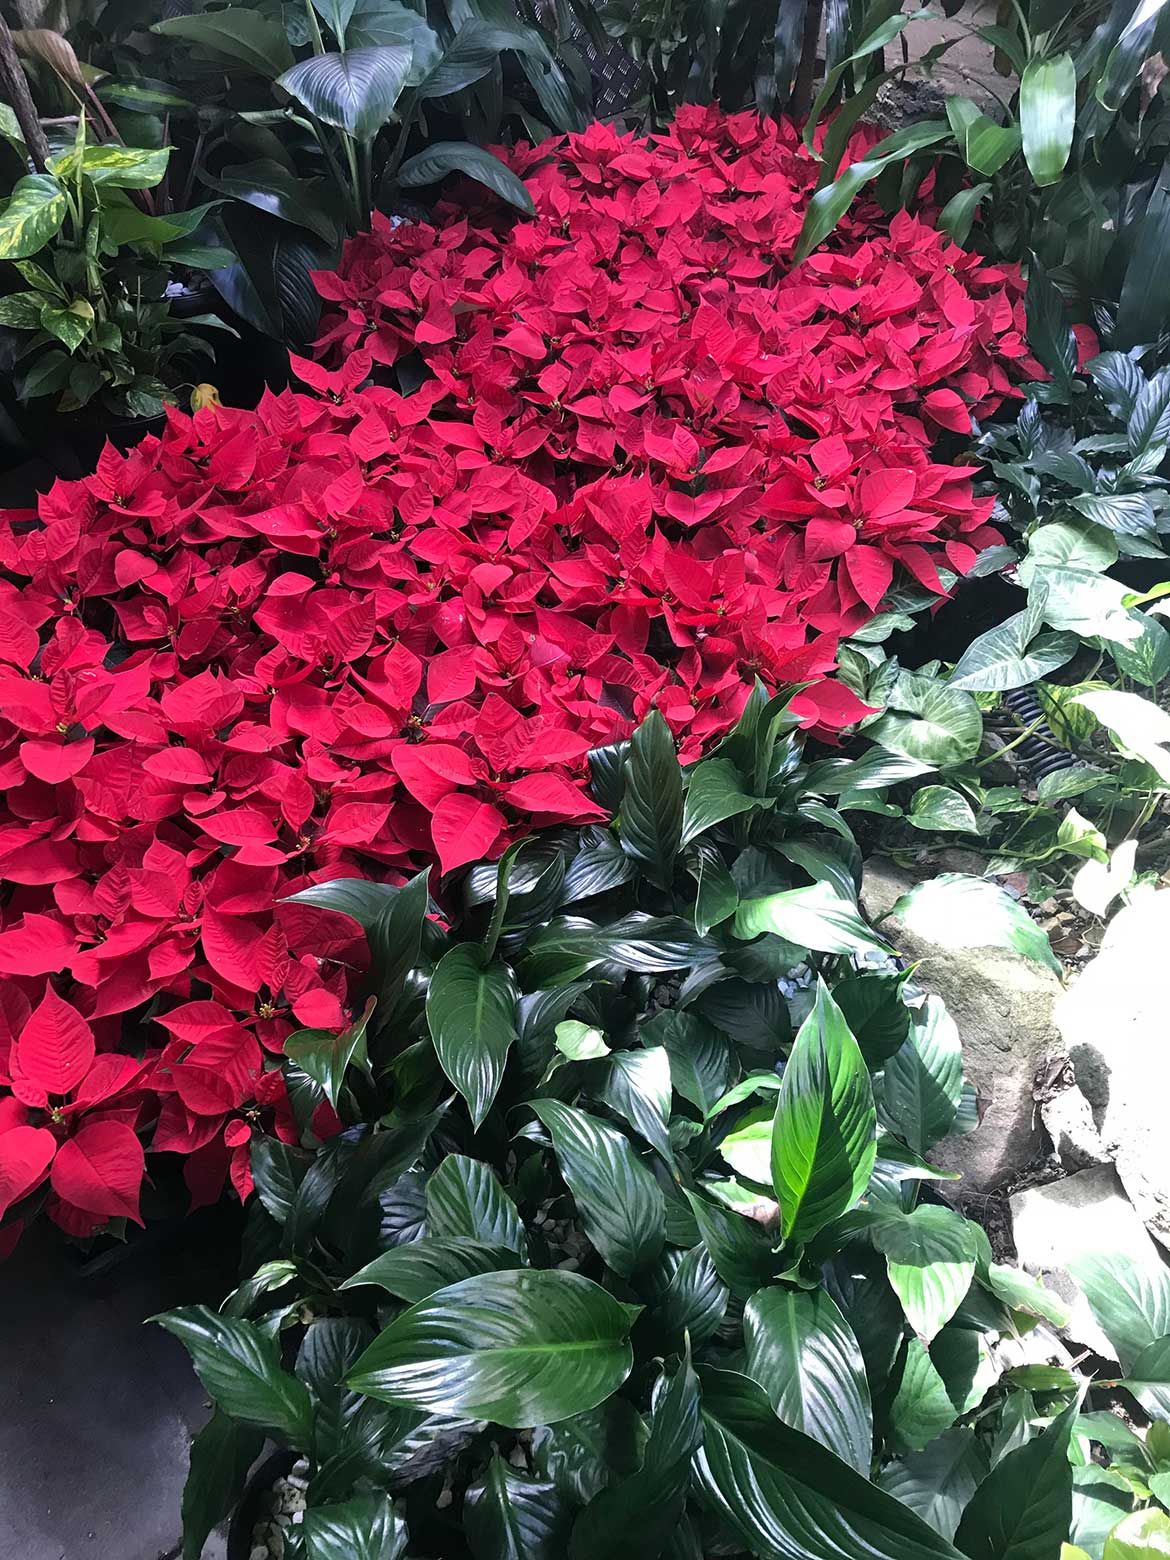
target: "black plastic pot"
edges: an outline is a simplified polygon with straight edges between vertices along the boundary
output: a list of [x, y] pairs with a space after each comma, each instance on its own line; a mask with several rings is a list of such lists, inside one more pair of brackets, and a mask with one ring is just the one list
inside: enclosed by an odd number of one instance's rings
[[165, 415], [150, 417], [130, 417], [99, 406], [90, 406], [73, 413], [61, 413], [47, 405], [20, 406], [9, 406], [9, 411], [32, 457], [44, 461], [57, 477], [76, 481], [92, 472], [107, 440], [121, 451], [129, 450], [149, 434], [159, 434], [165, 426]]
[[275, 1452], [256, 1467], [248, 1481], [242, 1498], [230, 1523], [227, 1544], [227, 1560], [248, 1560], [252, 1547], [252, 1532], [261, 1512], [262, 1501], [277, 1479], [288, 1474], [295, 1461], [295, 1455], [285, 1448]]

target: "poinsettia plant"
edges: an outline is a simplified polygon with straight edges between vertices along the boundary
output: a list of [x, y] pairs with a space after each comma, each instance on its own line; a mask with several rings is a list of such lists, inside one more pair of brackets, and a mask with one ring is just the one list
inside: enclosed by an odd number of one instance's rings
[[[839, 814], [803, 793], [792, 709], [759, 689], [718, 753], [684, 771], [657, 713], [623, 747], [594, 756], [598, 786], [620, 809], [613, 824], [552, 833], [468, 876], [463, 910], [444, 931], [431, 917], [425, 874], [399, 888], [340, 878], [299, 896], [362, 925], [368, 946], [367, 1007], [343, 1035], [305, 1033], [288, 1041], [288, 1082], [301, 1142], [256, 1141], [248, 1277], [219, 1310], [189, 1306], [159, 1319], [187, 1345], [217, 1410], [195, 1443], [184, 1511], [189, 1557], [236, 1500], [266, 1434], [307, 1460], [307, 1511], [285, 1540], [285, 1556], [425, 1554], [448, 1557], [785, 1554], [805, 1560], [950, 1560], [1009, 1555], [1005, 1536], [1025, 1529], [1047, 1555], [1074, 1531], [1070, 1450], [1105, 1436], [1080, 1410], [1083, 1389], [1056, 1334], [1064, 1304], [1020, 1271], [996, 1261], [983, 1230], [941, 1201], [929, 1149], [966, 1115], [960, 1040], [940, 1001], [918, 994], [856, 909], [853, 844]], [[1120, 1317], [1127, 1293], [1107, 1263], [1092, 1292]], [[308, 1123], [326, 1101], [345, 1129], [321, 1146]]]

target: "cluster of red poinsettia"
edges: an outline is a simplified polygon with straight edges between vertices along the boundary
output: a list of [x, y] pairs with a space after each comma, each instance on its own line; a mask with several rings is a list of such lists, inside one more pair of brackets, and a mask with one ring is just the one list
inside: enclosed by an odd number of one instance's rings
[[[567, 143], [512, 154], [538, 206], [535, 220], [511, 222], [498, 207], [442, 208], [435, 226], [378, 224], [319, 285], [331, 305], [319, 361], [294, 363], [305, 389], [266, 395], [258, 409], [170, 413], [167, 430], [124, 457], [108, 449], [89, 480], [58, 484], [34, 513], [0, 516], [0, 1032], [0, 1212], [46, 1183], [48, 1214], [74, 1234], [138, 1212], [144, 1149], [184, 1154], [195, 1200], [216, 1196], [228, 1171], [244, 1192], [253, 1126], [291, 1130], [279, 1074], [264, 1065], [294, 1028], [343, 1022], [348, 923], [276, 902], [307, 880], [339, 874], [392, 875], [433, 859], [447, 873], [538, 825], [599, 815], [584, 791], [586, 750], [625, 735], [654, 701], [691, 757], [735, 719], [751, 677], [814, 683], [798, 702], [805, 723], [832, 731], [864, 708], [831, 672], [839, 637], [861, 626], [899, 580], [941, 592], [940, 565], [961, 573], [995, 535], [963, 469], [931, 460], [937, 427], [964, 430], [1036, 366], [1025, 353], [1019, 276], [959, 251], [923, 221], [866, 208], [846, 221], [830, 248], [795, 269], [789, 260], [817, 169], [789, 127], [689, 110], [666, 137], [643, 142], [597, 127]], [[390, 367], [409, 357], [421, 386], [408, 395]]]

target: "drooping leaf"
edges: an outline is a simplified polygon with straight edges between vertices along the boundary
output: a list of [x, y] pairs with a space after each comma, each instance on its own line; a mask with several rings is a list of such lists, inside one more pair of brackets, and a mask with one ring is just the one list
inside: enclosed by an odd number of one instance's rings
[[480, 1161], [449, 1153], [426, 1183], [427, 1235], [449, 1239], [466, 1239], [507, 1247], [524, 1258], [527, 1254], [527, 1237], [523, 1222], [511, 1198], [489, 1166]]
[[1064, 169], [1071, 149], [1077, 113], [1077, 73], [1071, 54], [1063, 53], [1050, 58], [1032, 59], [1021, 77], [1019, 96], [1020, 129], [1025, 160], [1037, 185], [1044, 186], [1056, 183]]
[[1070, 1529], [1072, 1509], [1072, 1470], [1068, 1458], [1068, 1447], [1079, 1405], [1075, 1403], [1029, 1444], [1007, 1454], [980, 1485], [965, 1510], [955, 1536], [956, 1547], [971, 1560], [1033, 1560], [1041, 1554], [1057, 1554]]
[[222, 1411], [217, 1410], [192, 1441], [189, 1469], [182, 1496], [183, 1560], [200, 1560], [207, 1539], [213, 1528], [233, 1511], [243, 1491], [250, 1467], [260, 1453], [264, 1438], [260, 1431], [235, 1422]]
[[961, 1095], [963, 1083], [961, 1042], [957, 1028], [939, 997], [929, 996], [918, 1013], [903, 1046], [885, 1063], [883, 1086], [884, 1113], [895, 1131], [915, 1150], [922, 1154], [952, 1130]]
[[292, 54], [284, 30], [277, 21], [261, 12], [243, 7], [229, 7], [219, 11], [177, 16], [152, 24], [151, 30], [164, 36], [180, 38], [239, 68], [273, 79], [292, 65]]
[[704, 1441], [693, 1462], [699, 1488], [752, 1552], [782, 1560], [815, 1560], [831, 1555], [837, 1560], [957, 1560], [957, 1551], [910, 1510], [809, 1437], [788, 1426], [774, 1414], [764, 1390], [745, 1377], [704, 1367], [700, 1372]]
[[738, 1297], [746, 1299], [774, 1278], [780, 1264], [772, 1244], [760, 1223], [687, 1191], [686, 1195], [706, 1248], [719, 1276]]
[[342, 1290], [369, 1284], [382, 1288], [408, 1304], [413, 1304], [450, 1285], [477, 1274], [521, 1267], [520, 1253], [508, 1246], [462, 1237], [435, 1236], [405, 1243], [380, 1254], [341, 1285]]
[[162, 1314], [155, 1319], [186, 1346], [202, 1383], [221, 1411], [240, 1423], [279, 1435], [297, 1449], [308, 1448], [312, 1426], [312, 1404], [305, 1385], [281, 1367], [278, 1341], [248, 1321], [223, 1316], [200, 1304]]
[[404, 45], [386, 45], [334, 53], [314, 54], [281, 74], [278, 84], [301, 102], [315, 118], [326, 124], [343, 130], [360, 142], [370, 141], [391, 116], [406, 83], [414, 59], [411, 47]]
[[747, 1374], [764, 1388], [779, 1418], [821, 1443], [868, 1478], [872, 1457], [872, 1409], [863, 1358], [855, 1337], [830, 1296], [823, 1290], [806, 1291], [774, 1286], [756, 1292], [743, 1313]]
[[561, 1173], [574, 1198], [585, 1233], [605, 1261], [616, 1272], [626, 1277], [658, 1256], [665, 1238], [665, 1206], [660, 1188], [623, 1134], [597, 1118], [554, 1099], [531, 1101], [531, 1107], [550, 1133]]
[[516, 1038], [516, 989], [508, 968], [501, 964], [485, 964], [482, 948], [463, 943], [446, 952], [432, 974], [426, 1000], [427, 1021], [438, 1058], [445, 1073], [467, 1102], [473, 1125], [478, 1129], [486, 1116], [502, 1080], [507, 1053]]
[[29, 174], [17, 181], [0, 215], [0, 260], [21, 259], [38, 253], [60, 229], [68, 210], [68, 199], [59, 181], [50, 174]]
[[729, 1086], [737, 1065], [735, 1054], [729, 1040], [698, 1015], [688, 1010], [670, 1009], [643, 1025], [643, 1043], [663, 1045], [667, 1053], [673, 1090], [705, 1115]]
[[878, 1481], [881, 1486], [917, 1513], [945, 1538], [952, 1540], [963, 1511], [989, 1470], [987, 1454], [973, 1432], [967, 1429], [951, 1429], [941, 1435], [921, 1451], [892, 1462], [883, 1469]]
[[482, 1478], [468, 1488], [463, 1505], [463, 1522], [468, 1544], [476, 1560], [561, 1560], [571, 1523], [571, 1509], [553, 1482], [536, 1480], [511, 1468], [497, 1452]]
[[359, 1359], [347, 1382], [355, 1391], [426, 1412], [487, 1419], [517, 1429], [548, 1423], [594, 1408], [622, 1384], [633, 1363], [627, 1336], [634, 1312], [589, 1280], [570, 1272], [517, 1270], [475, 1276], [436, 1293], [400, 1314]]
[[954, 1314], [966, 1294], [974, 1275], [977, 1252], [976, 1238], [964, 1217], [944, 1207], [924, 1205], [907, 1214], [892, 1210], [875, 1226], [872, 1237], [875, 1245], [885, 1254], [890, 1281], [902, 1303], [908, 1322], [921, 1339], [928, 1344]]
[[887, 951], [880, 937], [867, 925], [854, 905], [841, 897], [829, 882], [820, 882], [807, 887], [784, 891], [759, 898], [741, 900], [734, 922], [734, 935], [744, 940], [770, 931], [797, 946], [830, 953], [863, 953], [875, 949]]
[[670, 1143], [669, 1128], [672, 1094], [671, 1065], [666, 1048], [645, 1046], [614, 1053], [605, 1067], [597, 1097], [625, 1119], [661, 1156], [668, 1164], [674, 1164], [674, 1153]]
[[522, 213], [534, 215], [535, 209], [531, 196], [524, 184], [503, 162], [485, 149], [466, 142], [435, 142], [405, 162], [399, 170], [398, 183], [405, 188], [421, 187], [439, 182], [453, 172], [461, 173], [486, 186]]
[[794, 262], [800, 263], [831, 234], [862, 188], [888, 165], [905, 160], [947, 138], [951, 131], [945, 122], [928, 120], [907, 126], [878, 142], [866, 158], [850, 165], [830, 184], [817, 191], [808, 205], [800, 237], [794, 253]]
[[[726, 1313], [729, 1293], [727, 1286], [719, 1276], [709, 1253], [703, 1245], [697, 1245], [681, 1256], [665, 1289], [646, 1316], [645, 1325], [665, 1339], [674, 1352], [680, 1352], [688, 1336], [693, 1347], [698, 1347], [718, 1329]], [[674, 1248], [667, 1248], [664, 1258], [675, 1257]]]
[[380, 1491], [355, 1496], [343, 1502], [313, 1506], [305, 1512], [303, 1530], [307, 1560], [398, 1560], [405, 1550], [409, 1535], [405, 1521], [396, 1513], [389, 1495]]
[[895, 905], [890, 915], [902, 921], [911, 931], [944, 947], [957, 948], [990, 946], [1010, 948], [1058, 972], [1061, 968], [1042, 929], [1031, 919], [1024, 908], [1003, 889], [991, 881], [962, 874], [945, 873], [915, 885]]
[[368, 1070], [366, 1047], [366, 1031], [374, 1005], [372, 998], [362, 1015], [344, 1030], [336, 1034], [326, 1030], [301, 1030], [288, 1037], [284, 1044], [285, 1055], [302, 1068], [305, 1073], [323, 1088], [331, 1104], [336, 1108], [347, 1068], [352, 1065]]
[[1132, 1252], [1100, 1250], [1080, 1254], [1069, 1260], [1069, 1272], [1086, 1296], [1095, 1318], [1117, 1352], [1116, 1357], [1127, 1372], [1143, 1350], [1170, 1332], [1170, 1271], [1150, 1245], [1146, 1261], [1137, 1260]]
[[640, 1468], [647, 1435], [645, 1423], [627, 1398], [611, 1397], [597, 1408], [553, 1423], [540, 1426], [533, 1435], [534, 1464], [541, 1476], [551, 1480], [566, 1499], [577, 1506], [585, 1505], [600, 1491]]
[[876, 1156], [876, 1114], [869, 1074], [856, 1042], [824, 983], [819, 981], [814, 1008], [799, 1031], [786, 1067], [777, 1101], [772, 1138], [772, 1176], [786, 1239], [804, 1243], [857, 1202], [869, 1183]]
[[712, 758], [699, 763], [689, 771], [684, 807], [681, 842], [684, 846], [714, 825], [762, 805], [761, 801], [744, 791], [742, 778], [734, 764], [727, 758]]

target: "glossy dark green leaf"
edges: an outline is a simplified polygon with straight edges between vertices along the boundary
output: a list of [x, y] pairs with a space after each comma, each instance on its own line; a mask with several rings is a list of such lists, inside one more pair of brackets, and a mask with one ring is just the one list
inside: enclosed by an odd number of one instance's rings
[[554, 1099], [530, 1101], [530, 1107], [549, 1131], [561, 1173], [573, 1196], [586, 1235], [608, 1265], [625, 1277], [656, 1258], [665, 1240], [665, 1206], [661, 1190], [624, 1135], [597, 1118]]
[[609, 960], [639, 974], [666, 973], [689, 968], [712, 948], [699, 937], [693, 925], [677, 916], [657, 917], [635, 912], [604, 926], [576, 917], [558, 917], [532, 937], [518, 971], [527, 989], [547, 988], [574, 981]]
[[701, 935], [730, 918], [735, 913], [739, 899], [737, 886], [717, 847], [709, 841], [698, 840], [688, 853], [687, 870], [695, 881], [696, 891], [693, 914], [696, 931]]
[[1121, 290], [1113, 339], [1119, 346], [1130, 347], [1156, 339], [1166, 325], [1168, 308], [1164, 283], [1164, 268], [1170, 248], [1170, 168], [1164, 165], [1139, 222]]
[[578, 1506], [585, 1505], [602, 1489], [636, 1471], [641, 1465], [647, 1434], [645, 1422], [626, 1398], [610, 1398], [595, 1409], [537, 1428], [533, 1436], [533, 1455], [537, 1472], [554, 1483], [567, 1500]]
[[952, 1426], [958, 1416], [945, 1384], [924, 1344], [915, 1337], [907, 1345], [900, 1384], [890, 1411], [890, 1432], [896, 1448], [901, 1452], [919, 1451]]
[[953, 1127], [963, 1085], [962, 1048], [958, 1030], [940, 998], [930, 995], [916, 1015], [908, 1037], [901, 1048], [885, 1063], [883, 1087], [884, 1114], [895, 1132], [918, 1153], [926, 1153], [932, 1145], [948, 1135]]
[[878, 1481], [883, 1488], [917, 1513], [944, 1538], [952, 1539], [962, 1514], [989, 1469], [987, 1453], [971, 1429], [953, 1429], [945, 1432], [923, 1450], [892, 1462], [882, 1472]]
[[448, 96], [478, 82], [494, 68], [502, 50], [513, 48], [523, 50], [528, 46], [524, 30], [493, 27], [476, 18], [471, 18], [463, 22], [438, 61], [418, 85], [418, 97], [423, 100]]
[[670, 1143], [669, 1128], [672, 1094], [672, 1073], [668, 1054], [663, 1046], [646, 1046], [613, 1053], [600, 1070], [601, 1080], [595, 1096], [625, 1119], [661, 1156], [668, 1164], [674, 1164], [674, 1154]]
[[1032, 59], [1021, 77], [1019, 96], [1019, 115], [1024, 157], [1037, 185], [1044, 186], [1056, 183], [1064, 170], [1071, 149], [1077, 114], [1077, 76], [1074, 61], [1067, 52], [1050, 58]]
[[699, 763], [689, 770], [682, 824], [682, 844], [685, 845], [714, 825], [764, 804], [745, 790], [738, 770], [731, 760], [724, 758], [712, 758]]
[[575, 1520], [569, 1550], [570, 1560], [594, 1560], [603, 1555], [614, 1560], [658, 1560], [684, 1510], [690, 1479], [690, 1460], [701, 1438], [698, 1384], [687, 1354], [672, 1378], [660, 1384], [642, 1467], [624, 1480], [601, 1490]]
[[1070, 1273], [1087, 1298], [1095, 1318], [1112, 1344], [1123, 1369], [1127, 1371], [1144, 1349], [1170, 1332], [1170, 1272], [1150, 1244], [1145, 1260], [1137, 1260], [1132, 1252], [1101, 1250], [1073, 1257], [1068, 1264]]
[[218, 1409], [191, 1442], [190, 1465], [182, 1496], [183, 1560], [200, 1560], [205, 1543], [213, 1528], [233, 1511], [243, 1491], [250, 1468], [263, 1447], [263, 1432], [235, 1422]]
[[799, 1290], [776, 1286], [757, 1291], [743, 1313], [747, 1374], [765, 1389], [779, 1419], [824, 1445], [868, 1478], [872, 1457], [872, 1411], [863, 1358], [857, 1340], [830, 1296], [824, 1290]]
[[460, 1155], [448, 1154], [428, 1181], [426, 1195], [427, 1231], [429, 1236], [467, 1239], [507, 1247], [526, 1257], [528, 1248], [523, 1222], [513, 1201], [489, 1165]]
[[764, 1390], [745, 1377], [704, 1367], [700, 1372], [704, 1442], [694, 1460], [694, 1474], [702, 1494], [755, 1554], [781, 1560], [936, 1560], [957, 1560], [957, 1551], [910, 1510], [808, 1436], [788, 1426], [774, 1414]]
[[769, 931], [797, 947], [823, 952], [847, 954], [862, 953], [875, 949], [889, 951], [883, 941], [866, 923], [853, 903], [841, 897], [828, 882], [821, 883], [756, 898], [742, 898], [733, 923], [734, 936], [745, 940]]
[[682, 773], [671, 731], [660, 712], [652, 709], [632, 736], [625, 769], [621, 806], [621, 839], [623, 848], [639, 865], [652, 882], [665, 889], [670, 886], [681, 841], [683, 822]]
[[1028, 342], [1036, 356], [1053, 377], [1059, 387], [1067, 391], [1077, 367], [1077, 347], [1062, 295], [1051, 280], [1038, 258], [1033, 254], [1030, 258], [1028, 284], [1025, 301]]
[[864, 1059], [827, 987], [819, 981], [814, 1008], [799, 1031], [786, 1066], [777, 1102], [772, 1137], [772, 1180], [781, 1209], [785, 1238], [805, 1243], [859, 1200], [869, 1183], [876, 1157], [876, 1116], [872, 1088]]
[[244, 7], [230, 7], [218, 11], [176, 16], [152, 24], [151, 31], [170, 37], [176, 37], [207, 51], [230, 64], [259, 75], [274, 79], [292, 64], [292, 54], [283, 29], [276, 20], [258, 11]]
[[1072, 1469], [1068, 1459], [1069, 1442], [1079, 1406], [1075, 1403], [1029, 1444], [1007, 1454], [980, 1485], [965, 1510], [955, 1536], [955, 1545], [970, 1560], [1035, 1560], [1042, 1555], [1057, 1556], [1070, 1530], [1072, 1510]]
[[488, 187], [511, 205], [525, 214], [532, 215], [535, 210], [531, 196], [523, 182], [501, 161], [485, 149], [466, 142], [435, 142], [405, 162], [398, 172], [398, 183], [405, 188], [421, 187], [440, 182], [453, 172], [458, 172]]
[[738, 1297], [746, 1299], [773, 1279], [780, 1266], [772, 1242], [759, 1223], [688, 1191], [686, 1195], [698, 1225], [705, 1246], [719, 1276]]
[[847, 166], [834, 182], [817, 191], [808, 206], [799, 240], [794, 253], [794, 262], [800, 263], [831, 234], [862, 188], [888, 165], [903, 161], [947, 138], [951, 130], [945, 122], [928, 120], [907, 126], [878, 142], [865, 159]]
[[405, 1521], [396, 1514], [389, 1495], [381, 1492], [354, 1496], [345, 1502], [315, 1506], [306, 1511], [302, 1528], [307, 1560], [398, 1560], [405, 1550], [409, 1537]]
[[959, 191], [949, 200], [939, 213], [937, 224], [940, 230], [948, 235], [954, 243], [963, 248], [967, 245], [974, 222], [980, 207], [992, 188], [991, 183], [984, 181]]
[[307, 1327], [298, 1352], [295, 1369], [297, 1377], [311, 1389], [316, 1403], [313, 1430], [313, 1459], [318, 1465], [337, 1454], [342, 1445], [344, 1425], [359, 1411], [364, 1400], [344, 1386], [344, 1377], [373, 1338], [373, 1328], [354, 1317], [318, 1317]]
[[428, 1237], [398, 1246], [382, 1253], [341, 1285], [342, 1290], [370, 1284], [379, 1287], [409, 1304], [413, 1304], [450, 1285], [477, 1274], [521, 1267], [521, 1255], [510, 1247], [462, 1237]]
[[570, 1272], [518, 1270], [473, 1276], [407, 1309], [375, 1340], [352, 1372], [348, 1385], [368, 1395], [418, 1410], [487, 1419], [517, 1429], [552, 1422], [595, 1407], [623, 1384], [633, 1363], [628, 1333], [636, 1309], [625, 1306], [592, 1281]]
[[508, 968], [500, 963], [484, 964], [483, 950], [467, 943], [451, 948], [439, 962], [432, 975], [426, 999], [427, 1022], [442, 1069], [467, 1102], [473, 1125], [478, 1129], [487, 1114], [501, 1082], [508, 1051], [516, 1038], [516, 989]]
[[371, 960], [371, 975], [377, 995], [379, 1024], [384, 1027], [391, 1018], [402, 995], [409, 974], [418, 965], [429, 902], [429, 869], [425, 869], [400, 887], [384, 903], [366, 928]]
[[287, 898], [284, 903], [301, 903], [343, 914], [355, 921], [368, 933], [377, 919], [401, 891], [393, 885], [368, 881], [364, 879], [340, 877], [312, 885]]
[[672, 1260], [673, 1270], [664, 1290], [645, 1318], [645, 1325], [674, 1352], [681, 1352], [688, 1336], [693, 1347], [697, 1348], [717, 1331], [726, 1313], [729, 1291], [717, 1272], [710, 1255], [702, 1244], [680, 1255], [671, 1246], [663, 1256]]
[[311, 55], [283, 73], [277, 83], [302, 103], [316, 120], [340, 129], [362, 142], [370, 141], [390, 119], [410, 73], [413, 57], [410, 46], [398, 44]]
[[644, 1043], [664, 1046], [668, 1055], [673, 1089], [705, 1115], [731, 1084], [737, 1068], [735, 1053], [728, 1039], [698, 1015], [688, 1010], [670, 1009], [642, 1026]]
[[179, 1338], [191, 1355], [195, 1370], [212, 1399], [224, 1413], [243, 1424], [274, 1433], [296, 1448], [305, 1449], [309, 1445], [312, 1423], [312, 1403], [305, 1385], [281, 1367], [279, 1343], [250, 1322], [226, 1317], [198, 1304], [169, 1312], [155, 1318], [165, 1329]]
[[287, 1221], [294, 1205], [300, 1186], [313, 1162], [313, 1153], [284, 1143], [273, 1137], [258, 1134], [252, 1141], [251, 1168], [258, 1197], [266, 1210], [281, 1226]]
[[305, 1029], [288, 1036], [284, 1043], [284, 1053], [324, 1090], [331, 1104], [336, 1108], [347, 1068], [352, 1065], [368, 1071], [366, 1032], [374, 1006], [372, 998], [362, 1015], [344, 1030], [336, 1033], [327, 1030]]
[[907, 979], [904, 974], [888, 972], [847, 975], [833, 984], [832, 993], [849, 1029], [856, 1039], [869, 1070], [878, 1071], [898, 1051], [909, 1035], [913, 1014], [901, 996]]
[[929, 1343], [956, 1312], [974, 1276], [977, 1252], [976, 1238], [964, 1217], [944, 1207], [924, 1205], [907, 1214], [890, 1209], [872, 1231], [873, 1244], [886, 1256], [890, 1282], [901, 1300], [908, 1322], [921, 1339]]
[[464, 1499], [463, 1522], [468, 1544], [476, 1560], [562, 1560], [573, 1511], [553, 1482], [536, 1480], [511, 1468], [497, 1453], [492, 1459], [484, 1476], [468, 1489]]

